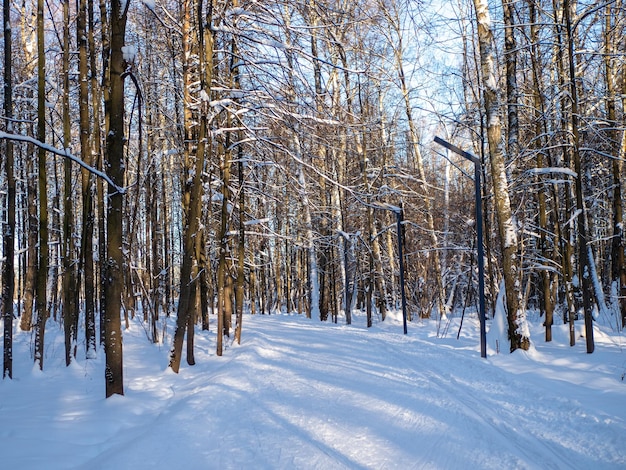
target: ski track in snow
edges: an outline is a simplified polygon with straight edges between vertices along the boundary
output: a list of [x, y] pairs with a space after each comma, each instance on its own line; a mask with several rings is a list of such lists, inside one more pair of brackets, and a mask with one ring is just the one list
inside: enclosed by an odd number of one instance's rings
[[0, 381], [0, 452], [3, 468], [38, 469], [135, 469], [140, 468], [243, 469], [616, 469], [626, 468], [626, 384], [619, 379], [626, 369], [626, 356], [619, 344], [620, 335], [598, 335], [596, 354], [583, 355], [584, 346], [564, 347], [566, 326], [555, 330], [557, 341], [549, 345], [541, 342], [541, 330], [532, 331], [537, 346], [530, 351], [479, 357], [475, 322], [467, 320], [461, 340], [435, 337], [436, 322], [411, 322], [406, 337], [394, 318], [365, 330], [364, 319], [356, 315], [354, 326], [336, 325], [289, 315], [245, 316], [242, 345], [228, 344], [222, 357], [215, 356], [215, 338], [213, 332], [196, 333], [196, 366], [183, 365], [178, 375], [167, 369], [168, 345], [149, 345], [137, 320], [125, 334], [125, 396], [104, 400], [101, 351], [97, 360], [76, 362], [65, 369], [61, 332], [49, 334], [45, 372], [34, 371], [28, 361], [29, 335], [16, 333], [14, 381]]

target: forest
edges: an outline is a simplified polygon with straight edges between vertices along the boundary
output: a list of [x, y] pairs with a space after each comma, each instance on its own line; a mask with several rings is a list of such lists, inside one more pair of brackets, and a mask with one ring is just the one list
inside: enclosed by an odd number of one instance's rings
[[[46, 329], [55, 323], [64, 330], [66, 363], [104, 351], [106, 395], [124, 394], [122, 336], [130, 320], [138, 316], [145, 326], [147, 342], [164, 343], [166, 320], [175, 319], [175, 332], [168, 337], [169, 367], [178, 373], [182, 359], [194, 365], [194, 332], [211, 328], [217, 332], [216, 355], [223, 355], [225, 340], [241, 341], [245, 314], [298, 313], [319, 321], [351, 323], [354, 311], [364, 312], [368, 326], [405, 304], [408, 321], [420, 318], [442, 319], [480, 303], [478, 261], [484, 263], [484, 301], [491, 316], [499, 293], [504, 293], [510, 351], [530, 348], [526, 311], [540, 312], [546, 336], [532, 341], [551, 341], [553, 324], [570, 324], [570, 345], [575, 343], [574, 321], [584, 318], [586, 353], [594, 352], [593, 323], [600, 320], [618, 330], [626, 325], [626, 273], [621, 182], [626, 151], [626, 7], [621, 0], [420, 1], [410, 0], [123, 0], [29, 1], [3, 0], [3, 109], [0, 121], [0, 194], [3, 348], [3, 378], [13, 377], [13, 335], [32, 333], [32, 360], [43, 370]], [[433, 142], [436, 136], [475, 157], [481, 178], [481, 221], [475, 217], [474, 163]]]

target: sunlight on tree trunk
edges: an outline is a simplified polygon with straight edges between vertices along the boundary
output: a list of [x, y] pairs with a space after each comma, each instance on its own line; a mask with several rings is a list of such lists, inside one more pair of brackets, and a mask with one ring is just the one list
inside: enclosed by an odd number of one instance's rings
[[[109, 184], [108, 192], [107, 235], [106, 277], [104, 283], [106, 299], [104, 331], [106, 363], [105, 370], [106, 398], [116, 394], [124, 395], [123, 376], [123, 359], [121, 321], [122, 293], [124, 282], [123, 270], [124, 256], [122, 251], [123, 237], [123, 194]], [[125, 183], [124, 150], [125, 137], [124, 130], [124, 75], [126, 64], [122, 51], [125, 41], [127, 10], [122, 9], [121, 0], [112, 0], [110, 20], [110, 59], [109, 78], [110, 92], [106, 106], [108, 122], [106, 161], [107, 172], [116, 185], [123, 187]]]
[[493, 34], [491, 30], [491, 20], [488, 8], [488, 3], [484, 0], [474, 0], [477, 22], [485, 112], [485, 116], [487, 123], [487, 134], [494, 194], [502, 249], [502, 257], [510, 346], [511, 351], [518, 349], [529, 349], [530, 343], [523, 307], [520, 303], [521, 297], [521, 274], [519, 270], [517, 255], [518, 245], [517, 233], [512, 218], [509, 191], [504, 159], [499, 109], [498, 88], [495, 73]]
[[[39, 221], [38, 258], [36, 284], [35, 306], [37, 315], [35, 337], [35, 362], [43, 370], [45, 329], [48, 315], [47, 283], [48, 279], [48, 196], [46, 161], [46, 151], [40, 147], [37, 152], [38, 158], [38, 173]], [[37, 45], [38, 55], [37, 108], [38, 112], [37, 127], [37, 134], [39, 142], [45, 142], [46, 138], [46, 74], [44, 20], [44, 0], [37, 0]]]

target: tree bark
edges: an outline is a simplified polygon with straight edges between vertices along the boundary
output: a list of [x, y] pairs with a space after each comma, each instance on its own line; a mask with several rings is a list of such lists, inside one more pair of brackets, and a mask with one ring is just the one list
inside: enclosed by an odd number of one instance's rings
[[[235, 292], [236, 306], [236, 316], [235, 339], [238, 345], [241, 343], [241, 339], [243, 316], [245, 293], [245, 224], [245, 217], [246, 201], [244, 183], [244, 172], [242, 138], [242, 131], [237, 131], [237, 158], [239, 191], [238, 204], [239, 221], [237, 247], [238, 258], [236, 286]], [[235, 89], [240, 89], [239, 76], [239, 68], [231, 65], [231, 68], [234, 78]], [[238, 54], [235, 41], [233, 39], [233, 50], [232, 61], [238, 60]], [[287, 283], [286, 295], [287, 299], [287, 308], [289, 312], [289, 284]], [[288, 251], [285, 256], [288, 258]], [[237, 5], [236, 1], [232, 4]]]
[[[107, 255], [107, 226], [105, 210], [105, 192], [103, 180], [99, 177], [96, 183], [96, 191], [98, 200], [97, 211], [99, 247], [98, 251], [100, 283], [99, 311], [100, 315], [100, 345], [105, 346], [105, 323], [107, 316], [107, 294], [105, 285], [108, 270]], [[105, 104], [104, 121], [104, 137], [108, 139], [110, 124], [109, 112], [110, 92], [111, 31], [108, 14], [106, 0], [99, 0], [99, 6], [101, 22], [101, 38], [102, 51], [101, 55], [102, 65], [102, 87], [92, 86], [93, 93], [92, 98], [96, 97], [95, 90], [101, 89], [102, 100]], [[97, 166], [100, 171], [104, 171], [109, 167], [106, 158], [108, 140], [103, 143], [101, 136], [98, 140], [98, 145], [101, 150], [98, 154]], [[95, 50], [91, 50], [92, 76], [92, 85], [95, 85]], [[100, 109], [100, 99], [94, 107], [95, 117]], [[99, 126], [95, 126], [95, 137], [99, 136]], [[91, 9], [89, 15], [93, 15]]]
[[526, 350], [530, 347], [530, 339], [528, 335], [523, 307], [520, 303], [521, 293], [519, 263], [517, 257], [518, 245], [517, 232], [512, 219], [510, 200], [502, 143], [502, 132], [499, 111], [498, 85], [495, 74], [494, 48], [494, 42], [487, 0], [474, 0], [477, 23], [483, 91], [483, 97], [487, 127], [487, 135], [496, 211], [498, 216], [498, 225], [501, 244], [504, 282], [506, 293], [506, 301], [509, 339], [511, 352], [520, 348]]
[[503, 14], [505, 29], [505, 49], [506, 75], [507, 117], [507, 154], [513, 158], [517, 157], [519, 152], [519, 116], [518, 109], [519, 93], [517, 81], [517, 45], [515, 35], [515, 15], [516, 11], [515, 2], [511, 0], [502, 0]]
[[[73, 200], [72, 187], [72, 165], [70, 159], [65, 159], [63, 163], [64, 168], [63, 225], [63, 272], [62, 278], [63, 296], [63, 319], [65, 338], [65, 353], [66, 365], [69, 366], [76, 353], [77, 328], [78, 324], [78, 310], [80, 289], [75, 288], [77, 284], [75, 257]], [[71, 145], [70, 99], [70, 81], [69, 77], [70, 69], [70, 1], [63, 1], [63, 93], [63, 134], [64, 148], [69, 149]]]
[[606, 102], [607, 115], [610, 126], [613, 130], [609, 131], [609, 139], [612, 151], [617, 157], [612, 159], [613, 192], [612, 209], [613, 235], [611, 245], [611, 283], [612, 295], [617, 297], [612, 301], [615, 311], [619, 311], [623, 328], [626, 318], [626, 269], [624, 251], [623, 208], [621, 183], [623, 166], [621, 147], [619, 132], [619, 126], [616, 113], [616, 79], [618, 75], [614, 57], [617, 41], [616, 36], [622, 39], [621, 35], [616, 35], [616, 24], [614, 23], [617, 11], [612, 11], [613, 7], [609, 3], [606, 7], [605, 20], [605, 52], [604, 56], [605, 70]]
[[[579, 277], [581, 281], [584, 314], [586, 346], [587, 353], [592, 353], [595, 349], [593, 331], [592, 304], [591, 299], [593, 286], [591, 269], [594, 261], [591, 256], [591, 248], [588, 244], [587, 213], [584, 201], [583, 186], [583, 179], [580, 149], [578, 94], [576, 79], [576, 58], [574, 54], [574, 30], [572, 24], [572, 6], [569, 0], [565, 0], [563, 6], [564, 10], [568, 56], [571, 110], [572, 144], [572, 153], [574, 168], [576, 173], [575, 184], [577, 216], [577, 233], [579, 264]], [[603, 307], [598, 305], [599, 309]]]
[[[4, 322], [3, 339], [3, 378], [13, 379], [13, 308], [15, 277], [15, 235], [16, 213], [16, 184], [14, 174], [14, 160], [13, 143], [9, 140], [4, 140], [4, 164], [7, 185], [6, 190], [6, 221], [3, 228], [3, 245], [2, 252], [5, 258], [2, 269], [2, 310], [1, 314]], [[10, 0], [3, 0], [4, 46], [4, 56], [3, 109], [8, 134], [13, 132], [13, 107], [12, 68], [12, 36], [10, 12]]]
[[[39, 247], [35, 296], [35, 304], [37, 315], [35, 337], [35, 351], [34, 358], [40, 369], [43, 369], [44, 350], [45, 328], [48, 314], [47, 305], [48, 257], [48, 226], [46, 152], [43, 148], [39, 147], [37, 152], [38, 160], [39, 232]], [[46, 74], [44, 22], [44, 0], [38, 0], [37, 7], [38, 89], [37, 109], [38, 107], [37, 134], [39, 142], [45, 142], [46, 138]]]
[[[199, 235], [202, 197], [202, 179], [207, 141], [207, 116], [206, 103], [202, 100], [198, 130], [193, 129], [191, 106], [192, 97], [188, 90], [192, 77], [189, 68], [191, 64], [186, 64], [184, 81], [186, 101], [185, 122], [185, 131], [187, 143], [183, 183], [184, 191], [183, 200], [185, 217], [183, 235], [183, 248], [180, 281], [180, 292], [174, 341], [170, 357], [170, 366], [174, 372], [178, 373], [180, 367], [182, 348], [185, 332], [187, 330], [187, 361], [191, 366], [195, 362], [193, 356], [193, 330], [195, 325], [197, 281], [196, 239]], [[208, 28], [203, 28], [202, 23], [198, 17], [200, 44], [191, 38], [192, 10], [193, 1], [186, 1], [184, 5], [184, 17], [183, 32], [187, 37], [186, 46], [186, 57], [193, 53], [199, 54], [200, 89], [209, 96], [212, 77], [212, 61], [213, 47], [212, 36]], [[204, 24], [210, 25], [212, 10], [210, 5]], [[199, 16], [202, 11], [202, 2], [200, 2], [197, 9]]]
[[[533, 113], [534, 131], [536, 136], [548, 135], [545, 122], [545, 109], [542, 92], [540, 75], [542, 67], [540, 61], [541, 53], [539, 45], [539, 27], [537, 21], [537, 8], [535, 0], [528, 0], [530, 20], [531, 57], [533, 83], [532, 94], [534, 108]], [[549, 249], [548, 235], [549, 231], [548, 222], [547, 196], [549, 192], [547, 183], [540, 181], [537, 193], [538, 215], [539, 226], [541, 230], [539, 243], [542, 259], [547, 260], [552, 258], [556, 265], [558, 262], [558, 234], [553, 244], [552, 254]], [[554, 308], [556, 299], [552, 286], [556, 281], [552, 282], [552, 275], [547, 266], [543, 266], [540, 272], [541, 287], [540, 306], [542, 312], [545, 316], [544, 324], [545, 328], [545, 342], [552, 342], [552, 332]], [[537, 167], [542, 169], [545, 165], [544, 156], [546, 157], [550, 166], [550, 151], [545, 138], [538, 138], [535, 150], [537, 154]], [[555, 231], [560, 234], [558, 227]]]
[[[567, 313], [564, 317], [564, 323], [569, 323], [570, 346], [574, 346], [576, 341], [575, 323], [577, 308], [574, 292], [574, 283], [573, 254], [574, 248], [572, 223], [565, 223], [560, 228], [559, 235], [562, 257], [562, 270], [565, 287], [565, 292], [567, 304]], [[556, 71], [559, 89], [566, 89], [569, 78], [566, 71], [564, 54], [565, 48], [564, 18], [563, 7], [558, 0], [553, 0], [555, 48], [554, 61], [556, 65]], [[562, 92], [560, 99], [561, 112], [559, 126], [564, 137], [561, 143], [561, 149], [563, 160], [567, 167], [571, 167], [572, 157], [572, 149], [568, 142], [572, 133], [571, 120], [567, 119], [566, 111], [568, 107], [567, 94]], [[572, 213], [572, 190], [568, 184], [564, 189], [564, 204], [565, 220], [569, 219]], [[559, 198], [555, 196], [554, 201], [556, 214], [559, 214]]]
[[[106, 226], [107, 244], [106, 275], [103, 283], [106, 297], [104, 332], [106, 363], [105, 368], [106, 398], [116, 394], [124, 395], [123, 378], [123, 358], [121, 320], [122, 292], [124, 283], [123, 268], [124, 258], [122, 250], [123, 238], [123, 194], [109, 184], [108, 191], [108, 206]], [[124, 187], [125, 181], [124, 148], [125, 141], [124, 128], [124, 75], [126, 64], [122, 51], [125, 41], [128, 2], [123, 6], [120, 0], [112, 0], [110, 19], [110, 39], [109, 96], [105, 106], [108, 125], [106, 159], [107, 174], [118, 187]]]
[[[93, 175], [83, 167], [81, 171], [83, 205], [82, 210], [82, 228], [80, 260], [82, 277], [84, 282], [85, 316], [85, 351], [87, 359], [95, 357], [96, 334], [95, 321], [95, 290], [93, 252], [94, 212], [93, 211]], [[77, 33], [79, 81], [79, 109], [80, 149], [81, 159], [88, 165], [93, 166], [92, 143], [90, 139], [91, 132], [89, 106], [89, 81], [88, 36], [87, 30], [88, 8], [87, 0], [79, 0], [77, 23]], [[98, 115], [94, 112], [94, 127], [100, 127], [95, 119]], [[93, 30], [93, 23], [91, 23], [89, 30]], [[96, 137], [101, 137], [98, 130]], [[91, 71], [95, 76], [95, 70]]]

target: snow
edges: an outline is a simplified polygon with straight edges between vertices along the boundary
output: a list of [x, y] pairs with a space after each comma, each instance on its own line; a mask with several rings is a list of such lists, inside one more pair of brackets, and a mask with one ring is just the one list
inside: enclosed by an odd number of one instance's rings
[[[82, 167], [91, 173], [103, 179], [118, 192], [122, 194], [126, 194], [126, 189], [115, 184], [108, 176], [105, 172], [102, 172], [84, 162], [78, 157], [64, 150], [60, 150], [53, 146], [45, 143], [26, 135], [8, 133], [0, 131], [0, 140], [8, 140], [26, 142], [30, 143], [49, 152], [62, 157], [68, 158]], [[109, 131], [109, 135], [114, 135], [113, 131]]]
[[505, 302], [505, 287], [504, 280], [501, 280], [496, 301], [495, 308], [494, 317], [486, 334], [487, 345], [489, 354], [509, 351], [508, 328], [508, 323]]
[[[164, 344], [149, 344], [139, 314], [124, 333], [125, 395], [104, 400], [103, 353], [99, 349], [97, 360], [80, 360], [65, 368], [61, 327], [49, 321], [44, 372], [33, 367], [29, 352], [31, 334], [15, 332], [14, 380], [0, 380], [0, 452], [3, 468], [38, 469], [94, 468], [313, 469], [411, 468], [482, 469], [618, 469], [626, 465], [626, 397], [624, 335], [596, 326], [596, 353], [586, 354], [583, 340], [570, 349], [567, 325], [555, 325], [553, 343], [537, 342], [529, 352], [499, 353], [490, 349], [488, 359], [480, 359], [476, 315], [466, 315], [459, 340], [455, 339], [460, 319], [453, 317], [449, 336], [436, 338], [437, 321], [410, 322], [408, 335], [402, 335], [401, 315], [393, 313], [367, 330], [363, 313], [355, 312], [352, 326], [323, 323], [296, 315], [245, 315], [241, 346], [229, 342], [223, 356], [216, 357], [214, 332], [196, 331], [196, 366], [182, 366], [179, 375], [166, 368], [174, 323], [169, 324]], [[532, 332], [534, 339], [543, 337], [538, 318]]]
[[154, 11], [155, 9], [155, 0], [142, 0], [142, 2], [149, 10]]
[[135, 45], [124, 45], [126, 46], [122, 46], [121, 50], [123, 55], [123, 59], [127, 62], [131, 63], [134, 62], [137, 54], [137, 49]]
[[268, 223], [272, 220], [268, 217], [260, 219], [255, 219], [244, 222], [243, 226], [249, 226], [263, 224]]
[[560, 174], [570, 176], [573, 178], [577, 178], [577, 173], [569, 168], [561, 167], [543, 167], [541, 168], [532, 168], [526, 171], [530, 174]]
[[200, 91], [200, 95], [199, 97], [201, 101], [205, 102], [209, 102], [211, 101], [210, 98], [205, 89], [201, 89]]

